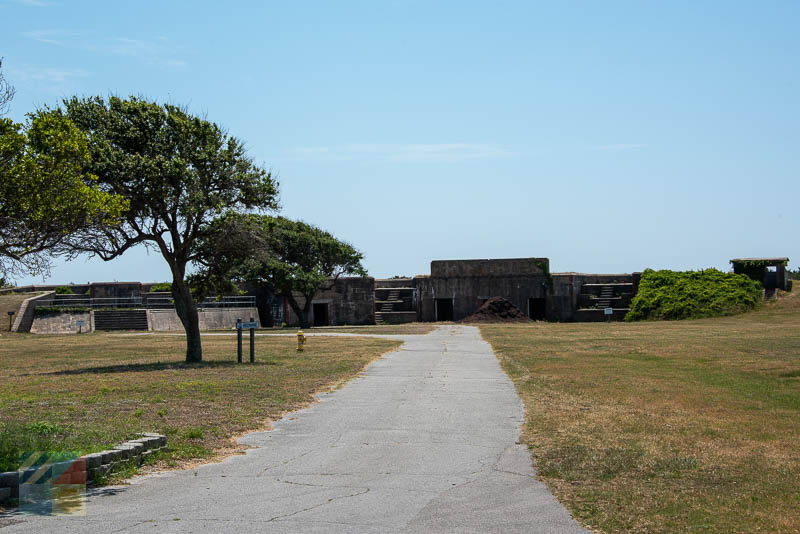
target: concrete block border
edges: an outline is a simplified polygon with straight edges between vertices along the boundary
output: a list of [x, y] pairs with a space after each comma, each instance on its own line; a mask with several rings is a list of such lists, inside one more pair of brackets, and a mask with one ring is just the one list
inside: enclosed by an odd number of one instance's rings
[[[77, 474], [84, 480], [88, 481], [110, 473], [116, 465], [122, 462], [133, 461], [138, 465], [142, 464], [147, 457], [155, 453], [167, 450], [167, 439], [165, 435], [150, 433], [146, 433], [139, 438], [121, 443], [107, 450], [82, 456], [73, 463], [73, 472], [75, 466], [84, 471]], [[0, 472], [0, 503], [19, 498], [19, 484], [20, 474], [18, 470], [9, 472]]]

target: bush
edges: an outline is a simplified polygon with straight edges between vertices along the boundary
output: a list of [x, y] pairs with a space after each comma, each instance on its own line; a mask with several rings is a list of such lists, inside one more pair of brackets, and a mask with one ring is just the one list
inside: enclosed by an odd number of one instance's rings
[[154, 284], [150, 287], [150, 292], [171, 292], [171, 288], [172, 284], [169, 282], [160, 283]]
[[55, 294], [62, 294], [69, 295], [74, 294], [74, 293], [71, 287], [67, 286], [59, 286], [54, 289]]
[[744, 274], [724, 273], [716, 269], [682, 272], [666, 270], [656, 271], [649, 269], [643, 272], [637, 294], [633, 299], [630, 310], [625, 318], [626, 321], [667, 319], [667, 320], [692, 319], [730, 315], [755, 309], [762, 301], [763, 289], [761, 283], [754, 281]]

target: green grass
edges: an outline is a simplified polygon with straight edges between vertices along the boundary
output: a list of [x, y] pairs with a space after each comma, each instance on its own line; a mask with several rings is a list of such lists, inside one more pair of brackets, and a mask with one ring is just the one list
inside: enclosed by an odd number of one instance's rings
[[525, 403], [526, 418], [522, 439], [530, 446], [538, 475], [583, 524], [604, 532], [800, 532], [800, 297], [792, 294], [755, 312], [730, 317], [682, 322], [668, 322], [501, 325], [480, 326], [483, 336], [491, 343]]
[[371, 361], [400, 344], [396, 341], [372, 338], [314, 338], [303, 353], [296, 353], [294, 338], [256, 338], [256, 364], [236, 364], [236, 346], [234, 337], [204, 337], [204, 363], [184, 364], [185, 340], [172, 335], [126, 336], [95, 334], [60, 336], [41, 336], [26, 334], [4, 334], [0, 340], [0, 471], [16, 469], [19, 452], [30, 450], [64, 450], [84, 453], [102, 450], [146, 431], [167, 434], [170, 453], [160, 457], [161, 466], [172, 466], [232, 452], [238, 448], [230, 437], [268, 426], [268, 422], [313, 401], [313, 393], [336, 385], [356, 375]]

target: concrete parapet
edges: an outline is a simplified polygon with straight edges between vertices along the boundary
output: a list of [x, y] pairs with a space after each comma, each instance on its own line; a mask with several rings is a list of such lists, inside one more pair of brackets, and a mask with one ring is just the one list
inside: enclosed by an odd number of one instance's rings
[[382, 319], [385, 324], [402, 324], [417, 322], [417, 311], [399, 311], [397, 312], [381, 312]]
[[[63, 334], [78, 333], [79, 330], [85, 333], [92, 330], [91, 314], [87, 311], [81, 312], [66, 311], [48, 313], [44, 315], [35, 316], [30, 331], [31, 333], [42, 334]], [[78, 320], [84, 320], [84, 326], [79, 329], [77, 325]]]
[[[198, 311], [200, 330], [218, 330], [235, 328], [237, 318], [247, 322], [250, 317], [258, 318], [258, 313], [256, 308], [234, 308], [202, 309]], [[147, 311], [149, 327], [153, 331], [184, 331], [183, 325], [174, 309], [152, 309]]]
[[41, 295], [28, 298], [22, 303], [12, 326], [11, 331], [16, 332], [30, 332], [34, 321], [34, 313], [36, 301], [43, 299], [47, 299], [54, 295], [54, 291], [46, 291]]

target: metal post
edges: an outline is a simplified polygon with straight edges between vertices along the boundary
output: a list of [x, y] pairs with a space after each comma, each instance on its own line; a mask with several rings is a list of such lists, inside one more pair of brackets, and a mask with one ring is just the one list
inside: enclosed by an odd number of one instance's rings
[[242, 323], [241, 319], [237, 318], [237, 362], [242, 364], [242, 330], [241, 323]]
[[12, 330], [13, 326], [13, 316], [15, 312], [11, 311], [8, 311], [9, 321], [9, 332]]
[[[255, 330], [252, 326], [250, 329], [250, 363], [254, 363], [255, 361], [254, 348], [254, 334]], [[250, 320], [251, 326], [254, 322], [254, 318], [250, 316]]]

